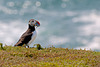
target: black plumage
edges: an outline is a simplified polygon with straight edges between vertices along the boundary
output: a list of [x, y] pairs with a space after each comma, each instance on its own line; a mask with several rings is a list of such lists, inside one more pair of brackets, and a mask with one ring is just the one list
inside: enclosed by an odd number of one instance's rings
[[27, 45], [28, 43], [31, 39], [33, 34], [34, 34], [33, 31], [35, 31], [35, 27], [34, 26], [30, 26], [29, 24], [29, 27], [27, 31], [23, 34], [19, 40], [14, 46], [22, 46], [24, 44], [26, 45], [29, 46]]

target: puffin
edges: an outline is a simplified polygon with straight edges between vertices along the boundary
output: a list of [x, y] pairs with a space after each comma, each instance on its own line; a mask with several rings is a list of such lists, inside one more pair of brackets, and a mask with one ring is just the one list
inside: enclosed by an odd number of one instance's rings
[[40, 24], [37, 20], [33, 19], [30, 19], [28, 23], [28, 28], [25, 33], [23, 33], [18, 42], [14, 45], [15, 47], [18, 46], [23, 46], [23, 44], [26, 48], [26, 45], [29, 49], [29, 46], [35, 39], [37, 35], [36, 30], [36, 28], [40, 26]]

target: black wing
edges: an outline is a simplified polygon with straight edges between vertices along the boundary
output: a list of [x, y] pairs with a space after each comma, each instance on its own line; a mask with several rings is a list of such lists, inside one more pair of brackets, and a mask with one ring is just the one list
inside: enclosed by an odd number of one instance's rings
[[27, 44], [31, 39], [32, 33], [24, 33], [19, 40], [14, 46], [22, 46], [23, 44]]

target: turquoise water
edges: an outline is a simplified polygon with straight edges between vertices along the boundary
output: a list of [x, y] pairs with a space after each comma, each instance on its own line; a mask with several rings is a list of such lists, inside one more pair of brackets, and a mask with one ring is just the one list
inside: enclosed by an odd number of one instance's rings
[[[17, 42], [22, 33], [25, 32], [28, 26], [27, 24], [28, 24], [29, 19], [33, 18], [34, 19], [38, 20], [41, 24], [41, 25], [37, 30], [38, 35], [36, 39], [32, 44], [39, 43], [44, 47], [49, 47], [53, 45], [55, 47], [73, 48], [78, 49], [89, 49], [96, 50], [100, 51], [100, 6], [100, 1], [98, 0], [15, 0], [10, 0], [4, 1], [6, 0], [0, 0], [0, 42], [5, 43], [3, 44], [13, 45]], [[34, 45], [29, 45], [32, 46]]]

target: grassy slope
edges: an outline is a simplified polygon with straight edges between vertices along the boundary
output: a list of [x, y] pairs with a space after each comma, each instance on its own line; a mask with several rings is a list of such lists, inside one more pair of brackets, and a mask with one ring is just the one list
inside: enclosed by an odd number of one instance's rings
[[32, 48], [16, 47], [7, 46], [6, 45], [5, 50], [0, 49], [0, 67], [5, 67], [9, 66], [12, 67], [10, 66], [15, 67], [33, 67], [31, 66], [36, 67], [99, 67], [100, 65], [100, 52], [89, 51], [83, 50], [80, 49], [80, 50], [64, 48], [45, 48], [41, 50], [37, 50], [36, 48]]

